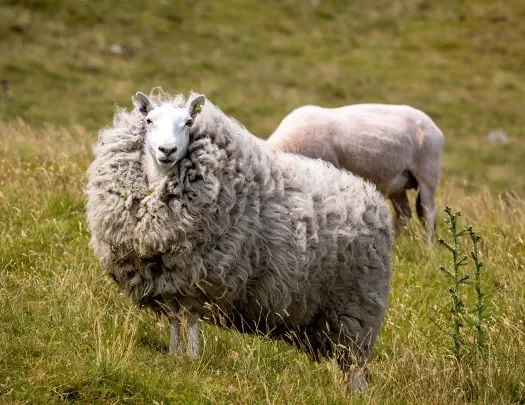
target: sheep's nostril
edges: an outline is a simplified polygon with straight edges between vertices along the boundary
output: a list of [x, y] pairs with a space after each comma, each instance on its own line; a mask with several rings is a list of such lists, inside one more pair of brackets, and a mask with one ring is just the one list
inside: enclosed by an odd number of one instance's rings
[[177, 151], [177, 147], [168, 148], [166, 147], [160, 146], [158, 147], [159, 151], [160, 151], [166, 155], [169, 155]]

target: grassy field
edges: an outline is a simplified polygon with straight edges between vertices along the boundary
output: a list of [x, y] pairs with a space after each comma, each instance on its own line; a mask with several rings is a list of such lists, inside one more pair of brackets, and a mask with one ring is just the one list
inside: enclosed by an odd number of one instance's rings
[[[525, 4], [522, 0], [430, 2], [426, 0], [388, 1], [214, 1], [125, 1], [0, 1], [0, 230], [0, 403], [196, 403], [399, 404], [525, 403], [525, 162]], [[292, 108], [309, 103], [332, 106], [362, 102], [407, 103], [428, 112], [445, 133], [446, 143], [438, 203], [463, 212], [462, 224], [473, 224], [483, 236], [482, 255], [487, 264], [483, 280], [489, 316], [487, 358], [457, 367], [449, 350], [452, 344], [448, 329], [450, 303], [444, 278], [437, 267], [450, 261], [443, 247], [422, 244], [422, 230], [415, 221], [395, 245], [393, 286], [389, 310], [377, 347], [369, 390], [361, 396], [351, 396], [343, 391], [342, 377], [334, 361], [313, 362], [288, 344], [246, 336], [205, 325], [202, 337], [203, 355], [197, 360], [167, 357], [168, 325], [148, 312], [139, 312], [105, 275], [89, 250], [82, 190], [98, 128], [111, 123], [114, 104], [130, 107], [130, 95], [160, 85], [170, 93], [200, 91], [259, 136], [266, 137]], [[502, 127], [511, 136], [509, 145], [491, 144], [487, 139], [488, 131]], [[437, 234], [446, 236], [442, 213]]]

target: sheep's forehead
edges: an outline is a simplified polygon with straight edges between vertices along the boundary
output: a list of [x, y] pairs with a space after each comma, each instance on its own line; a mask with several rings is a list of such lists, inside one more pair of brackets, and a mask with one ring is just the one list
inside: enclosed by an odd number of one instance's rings
[[172, 122], [176, 124], [180, 122], [183, 126], [190, 117], [187, 107], [177, 107], [170, 104], [165, 104], [160, 106], [149, 112], [148, 117], [149, 118], [155, 121], [165, 121]]

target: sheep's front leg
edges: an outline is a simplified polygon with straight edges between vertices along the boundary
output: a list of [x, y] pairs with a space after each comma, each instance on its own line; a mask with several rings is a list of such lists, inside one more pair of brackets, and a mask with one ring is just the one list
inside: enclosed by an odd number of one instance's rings
[[197, 357], [199, 354], [199, 332], [200, 318], [198, 313], [194, 311], [188, 311], [187, 315], [188, 325], [188, 329], [187, 352], [191, 357]]
[[181, 331], [181, 326], [180, 319], [178, 314], [169, 314], [170, 322], [170, 332], [169, 351], [168, 351], [170, 355], [177, 355], [182, 352]]
[[434, 191], [435, 190], [423, 183], [421, 183], [419, 192], [416, 203], [417, 211], [419, 217], [426, 230], [426, 238], [427, 242], [432, 242], [434, 239], [436, 223], [436, 219], [437, 213], [434, 200]]

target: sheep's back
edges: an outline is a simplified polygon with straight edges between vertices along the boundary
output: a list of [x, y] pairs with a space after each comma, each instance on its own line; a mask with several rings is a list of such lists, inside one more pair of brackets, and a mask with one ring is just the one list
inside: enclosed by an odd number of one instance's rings
[[300, 107], [285, 117], [275, 132], [267, 141], [271, 149], [300, 154], [313, 158], [319, 158], [350, 171], [373, 182], [382, 188], [386, 188], [389, 182], [405, 170], [412, 170], [426, 160], [439, 160], [443, 142], [443, 134], [426, 114], [410, 106], [371, 104], [360, 104], [331, 109], [314, 106]]

